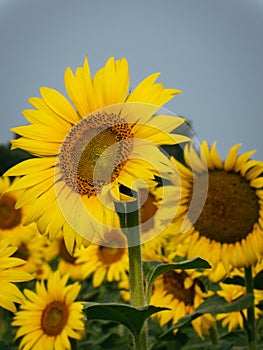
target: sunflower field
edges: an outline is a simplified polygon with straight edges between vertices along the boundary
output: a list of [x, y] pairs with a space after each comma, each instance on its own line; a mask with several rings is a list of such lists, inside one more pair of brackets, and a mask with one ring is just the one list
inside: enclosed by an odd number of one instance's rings
[[218, 152], [216, 142], [210, 145], [204, 140], [199, 142], [188, 120], [169, 111], [164, 105], [182, 91], [165, 87], [157, 81], [159, 73], [151, 74], [131, 90], [128, 63], [125, 58], [116, 61], [112, 56], [95, 75], [91, 75], [88, 59], [74, 72], [68, 67], [65, 72], [66, 97], [56, 90], [45, 87], [40, 88], [40, 96], [28, 99], [33, 108], [23, 111], [27, 124], [13, 128], [14, 139], [0, 147], [0, 350], [101, 350], [173, 350], [207, 349], [228, 350], [263, 350], [263, 162], [255, 159], [254, 151], [240, 152], [240, 144], [234, 145], [223, 160]]

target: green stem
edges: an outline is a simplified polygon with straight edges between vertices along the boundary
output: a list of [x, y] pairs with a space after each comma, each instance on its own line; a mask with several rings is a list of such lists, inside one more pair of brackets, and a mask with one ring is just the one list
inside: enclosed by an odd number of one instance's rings
[[[247, 308], [247, 328], [248, 346], [248, 350], [256, 350], [257, 346], [256, 345], [256, 333], [255, 316], [254, 303], [253, 305]], [[252, 266], [245, 267], [245, 280], [246, 290], [247, 294], [250, 293], [254, 296], [254, 285], [252, 273], [252, 268]]]
[[214, 322], [214, 324], [210, 327], [209, 331], [210, 337], [212, 344], [217, 345], [219, 345], [219, 338], [217, 326], [216, 322]]
[[[125, 203], [125, 211], [124, 215], [120, 215], [121, 225], [126, 236], [128, 244], [129, 266], [130, 291], [131, 295], [131, 304], [136, 307], [145, 305], [145, 296], [144, 289], [142, 264], [140, 232], [140, 216], [138, 202], [138, 198], [133, 201]], [[145, 320], [144, 326], [140, 334], [134, 336], [134, 350], [147, 350], [147, 325]]]

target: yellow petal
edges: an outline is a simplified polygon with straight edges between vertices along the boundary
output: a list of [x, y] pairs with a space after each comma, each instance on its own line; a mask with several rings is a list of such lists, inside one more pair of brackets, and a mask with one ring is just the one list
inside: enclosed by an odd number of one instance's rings
[[54, 126], [39, 125], [33, 124], [35, 125], [31, 125], [16, 127], [11, 129], [13, 132], [26, 138], [43, 141], [52, 142], [61, 142], [64, 140], [65, 136], [61, 131], [54, 129]]
[[19, 148], [28, 152], [34, 155], [45, 156], [53, 156], [58, 154], [60, 147], [60, 143], [58, 142], [50, 142], [35, 140], [27, 139], [23, 137], [20, 138], [15, 140], [11, 140], [12, 147], [11, 148], [12, 150], [18, 148]]
[[4, 175], [7, 176], [19, 176], [29, 174], [33, 172], [31, 171], [35, 171], [37, 172], [50, 168], [54, 166], [56, 161], [56, 157], [46, 157], [44, 158], [34, 158], [26, 160], [22, 161], [24, 162], [19, 163], [8, 170]]
[[73, 124], [77, 123], [80, 119], [77, 114], [76, 112], [71, 105], [62, 94], [61, 94], [57, 91], [53, 89], [42, 87], [40, 90], [43, 99], [50, 109], [59, 116], [69, 122]]
[[55, 128], [64, 132], [66, 134], [71, 127], [71, 123], [68, 122], [64, 119], [60, 117], [56, 114], [50, 109], [48, 107], [43, 100], [44, 99], [38, 98], [30, 98], [29, 101], [30, 101], [32, 105], [36, 105], [39, 109], [35, 110], [25, 110], [24, 109], [23, 114], [28, 121], [33, 124], [40, 124], [50, 126], [51, 124]]
[[224, 163], [224, 168], [226, 171], [230, 171], [235, 169], [236, 162], [237, 160], [237, 155], [239, 148], [241, 145], [242, 144], [238, 144], [234, 146], [230, 149], [230, 150]]
[[211, 152], [211, 158], [215, 167], [218, 169], [222, 169], [223, 168], [223, 164], [221, 159], [216, 149], [216, 142], [214, 142], [211, 147], [210, 154]]

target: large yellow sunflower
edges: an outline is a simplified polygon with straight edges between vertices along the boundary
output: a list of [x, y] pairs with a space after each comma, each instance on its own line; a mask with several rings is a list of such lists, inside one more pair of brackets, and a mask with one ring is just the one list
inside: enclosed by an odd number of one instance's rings
[[17, 247], [10, 246], [10, 242], [6, 240], [0, 240], [0, 286], [1, 284], [0, 293], [0, 306], [12, 312], [16, 312], [16, 308], [14, 303], [21, 303], [24, 301], [24, 297], [16, 285], [11, 282], [20, 282], [32, 280], [34, 278], [28, 273], [23, 271], [19, 271], [15, 270], [15, 268], [25, 263], [22, 259], [16, 258], [11, 256], [17, 251]]
[[[194, 272], [188, 272], [177, 270], [178, 271], [172, 270], [161, 275], [154, 281], [153, 292], [151, 299], [151, 305], [170, 308], [169, 309], [156, 314], [161, 327], [170, 321], [174, 324], [176, 324], [178, 320], [184, 316], [193, 312], [207, 297], [211, 296], [212, 292], [208, 292], [206, 293], [202, 292], [197, 282], [197, 277], [198, 273]], [[209, 333], [209, 330], [215, 321], [214, 317], [209, 314], [205, 314], [200, 317], [192, 321], [192, 326], [200, 337], [203, 338], [203, 334]]]
[[[220, 159], [215, 142], [210, 149], [208, 145], [204, 140], [198, 152], [191, 146], [185, 148], [185, 165], [173, 160], [181, 176], [182, 195], [180, 213], [178, 224], [181, 225], [181, 219], [185, 220], [180, 230], [184, 230], [183, 237], [189, 237], [188, 258], [199, 256], [209, 261], [214, 268], [220, 263], [228, 272], [232, 267], [238, 267], [254, 265], [262, 259], [263, 249], [263, 171], [263, 162], [249, 158], [253, 155], [253, 151], [238, 155], [239, 145], [232, 147], [224, 162]], [[222, 270], [219, 275], [223, 276]]]
[[81, 287], [77, 282], [71, 285], [67, 285], [68, 276], [60, 277], [58, 271], [50, 274], [46, 286], [44, 281], [37, 282], [36, 287], [36, 292], [29, 290], [25, 290], [24, 293], [27, 299], [23, 304], [20, 309], [15, 315], [12, 325], [19, 328], [16, 334], [16, 338], [22, 337], [21, 341], [19, 345], [19, 349], [30, 350], [48, 349], [61, 350], [67, 350], [71, 349], [70, 338], [78, 340], [82, 337], [84, 326], [82, 308], [82, 303], [74, 301], [77, 297]]
[[162, 175], [170, 170], [170, 163], [156, 145], [177, 143], [187, 141], [186, 137], [172, 133], [185, 120], [174, 116], [163, 115], [158, 109], [181, 91], [173, 89], [165, 89], [162, 84], [155, 82], [160, 73], [153, 74], [142, 81], [133, 91], [129, 93], [129, 71], [126, 59], [116, 60], [111, 57], [92, 79], [87, 58], [82, 67], [77, 68], [75, 76], [69, 67], [65, 73], [65, 82], [66, 90], [72, 104], [60, 93], [50, 88], [42, 87], [40, 91], [42, 97], [28, 100], [36, 109], [24, 111], [24, 115], [31, 125], [17, 127], [12, 130], [22, 137], [12, 141], [12, 148], [22, 148], [38, 157], [24, 161], [6, 172], [10, 176], [16, 175], [23, 176], [10, 190], [24, 190], [17, 205], [17, 209], [28, 203], [35, 204], [26, 217], [26, 224], [37, 220], [40, 233], [48, 233], [52, 240], [62, 228], [67, 248], [72, 252], [77, 233], [86, 239], [96, 241], [95, 232], [99, 232], [98, 242], [101, 238], [104, 223], [107, 227], [116, 225], [116, 215], [112, 201], [112, 196], [116, 198], [120, 184], [131, 188], [135, 179], [141, 179], [148, 184], [152, 182], [154, 175]]

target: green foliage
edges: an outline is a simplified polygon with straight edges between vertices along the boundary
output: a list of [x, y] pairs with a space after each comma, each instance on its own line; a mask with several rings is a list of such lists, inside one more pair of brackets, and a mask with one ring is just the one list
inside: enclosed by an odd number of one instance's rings
[[98, 319], [117, 322], [123, 325], [128, 328], [133, 335], [136, 336], [141, 332], [144, 322], [148, 318], [152, 315], [160, 311], [167, 310], [167, 308], [156, 307], [151, 305], [140, 307], [134, 307], [129, 305], [116, 303], [106, 303], [108, 304], [89, 302], [84, 303], [84, 311], [88, 319], [91, 320]]
[[254, 278], [254, 288], [259, 290], [263, 290], [263, 271], [260, 271]]
[[33, 156], [26, 152], [18, 149], [16, 150], [10, 150], [10, 145], [2, 145], [4, 144], [0, 145], [0, 176], [1, 176], [9, 169], [13, 166], [21, 162], [22, 161], [33, 157]]
[[161, 337], [165, 336], [167, 333], [184, 326], [190, 322], [204, 314], [209, 313], [213, 315], [224, 313], [228, 313], [242, 310], [247, 308], [253, 305], [253, 294], [248, 294], [243, 296], [231, 303], [229, 303], [223, 298], [215, 295], [205, 300], [194, 312], [183, 317], [174, 325], [160, 336]]
[[151, 294], [153, 284], [156, 278], [162, 274], [168, 271], [173, 270], [202, 269], [211, 268], [210, 264], [206, 261], [200, 258], [193, 258], [195, 259], [186, 260], [176, 263], [166, 263], [152, 262], [150, 263], [151, 265], [144, 268], [145, 272], [146, 272], [145, 276], [146, 284], [146, 300], [149, 302]]

